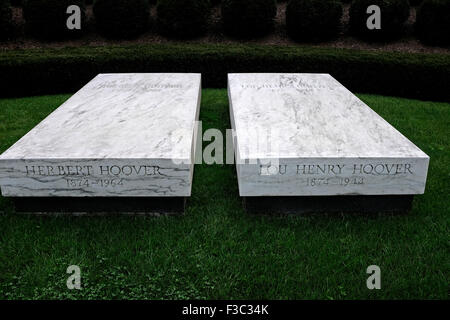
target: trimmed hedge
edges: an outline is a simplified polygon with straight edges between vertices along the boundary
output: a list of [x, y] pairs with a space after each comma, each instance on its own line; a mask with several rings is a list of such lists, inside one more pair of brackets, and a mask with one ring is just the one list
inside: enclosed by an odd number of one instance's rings
[[201, 35], [206, 31], [206, 29], [209, 17], [211, 6], [210, 0], [157, 0], [157, 19], [158, 29], [161, 34], [178, 38], [189, 38]]
[[221, 9], [223, 25], [226, 33], [233, 36], [246, 38], [256, 36], [260, 36], [266, 34], [273, 28], [274, 20], [277, 11], [276, 0], [223, 0]]
[[[367, 40], [376, 41], [389, 41], [397, 38], [401, 36], [404, 30], [404, 25], [410, 14], [410, 8], [408, 0], [353, 0], [349, 11], [350, 19], [349, 24], [351, 32], [356, 35]], [[381, 29], [375, 29], [371, 30], [367, 28], [367, 20], [371, 14], [367, 14], [367, 8], [372, 5], [377, 5], [381, 11]]]
[[13, 33], [12, 12], [10, 5], [7, 1], [1, 0], [5, 2], [0, 2], [0, 41], [4, 40], [8, 40], [12, 35]]
[[425, 0], [419, 8], [417, 14], [417, 18], [415, 26], [418, 37], [423, 43], [433, 45], [440, 45], [445, 46], [450, 45], [450, 0]]
[[[27, 33], [35, 37], [46, 40], [61, 40], [65, 38], [76, 37], [81, 35], [85, 28], [85, 6], [83, 0], [27, 0], [24, 5], [23, 11], [26, 22], [26, 27]], [[67, 9], [71, 5], [77, 5], [81, 8], [82, 14], [82, 26], [81, 30], [69, 30], [66, 25], [69, 15], [66, 13]]]
[[343, 11], [341, 2], [338, 0], [292, 0], [287, 4], [286, 15], [286, 21], [288, 34], [295, 40], [306, 40], [319, 41], [328, 39], [336, 36], [340, 30], [340, 23]]
[[101, 34], [108, 38], [130, 39], [136, 37], [142, 33], [148, 28], [150, 21], [150, 9], [148, 0], [96, 0], [94, 4], [93, 11], [95, 16], [97, 28]]
[[450, 101], [450, 91], [447, 86], [450, 81], [450, 60], [446, 54], [420, 54], [365, 51], [342, 49], [317, 48], [297, 46], [292, 47], [244, 45], [152, 45], [121, 47], [99, 47], [47, 49], [12, 50], [0, 52], [0, 97], [39, 95], [54, 93], [75, 92], [99, 73], [138, 72], [197, 72], [202, 73], [204, 87], [213, 87], [226, 88], [227, 73], [238, 72], [290, 72], [329, 73], [353, 92], [380, 94], [434, 100]]

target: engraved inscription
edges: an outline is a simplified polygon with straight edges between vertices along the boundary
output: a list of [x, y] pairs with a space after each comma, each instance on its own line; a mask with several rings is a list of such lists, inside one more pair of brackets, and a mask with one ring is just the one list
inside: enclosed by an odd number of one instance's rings
[[159, 176], [163, 175], [159, 166], [151, 165], [97, 165], [99, 166], [90, 165], [26, 165], [25, 170], [27, 177], [38, 179], [41, 177], [62, 177], [61, 181], [65, 181], [65, 187], [69, 189], [78, 189], [97, 188], [105, 189], [118, 188], [126, 186], [127, 179], [131, 181], [136, 178], [142, 177]]
[[[357, 174], [366, 175], [390, 175], [409, 174], [413, 174], [411, 163], [398, 163], [390, 164], [376, 163], [370, 164], [354, 164], [350, 165], [340, 164], [299, 164], [295, 166], [295, 174], [300, 175], [337, 175], [346, 174], [359, 175]], [[292, 166], [284, 165], [280, 165], [276, 166], [272, 165], [259, 165], [259, 175], [271, 175], [278, 174], [283, 175], [287, 173], [291, 170]]]
[[246, 83], [240, 84], [241, 89], [254, 89], [258, 90], [265, 89], [276, 89], [276, 90], [289, 88], [294, 89], [300, 90], [305, 93], [311, 92], [315, 89], [326, 89], [328, 88], [326, 83], [318, 82], [311, 79], [307, 81], [296, 75], [280, 75], [278, 81], [278, 82], [250, 83]]
[[110, 187], [123, 186], [124, 184], [124, 179], [84, 179], [86, 178], [80, 179], [71, 179], [65, 178], [67, 184], [67, 188], [82, 188], [86, 187], [87, 188], [97, 186], [95, 187], [106, 188]]
[[362, 177], [354, 177], [350, 178], [348, 177], [346, 178], [307, 178], [306, 181], [306, 185], [312, 187], [324, 185], [335, 185], [340, 186], [357, 185], [361, 185], [365, 184], [365, 179]]
[[342, 164], [337, 163], [333, 164], [304, 164], [288, 165], [284, 164], [280, 165], [259, 165], [259, 175], [263, 176], [286, 175], [298, 177], [304, 181], [307, 187], [334, 186], [344, 187], [354, 185], [363, 185], [370, 182], [370, 177], [379, 176], [402, 176], [414, 174], [412, 163], [366, 163]]
[[48, 165], [46, 166], [36, 165], [25, 166], [25, 171], [28, 176], [85, 176], [98, 175], [105, 176], [103, 175], [120, 176], [146, 176], [161, 175], [160, 168], [159, 166], [140, 165], [114, 165], [110, 166], [106, 165], [100, 165], [96, 167], [89, 165], [82, 166], [78, 165], [67, 165], [63, 166], [57, 165], [58, 166]]
[[145, 81], [140, 81], [136, 83], [118, 83], [115, 81], [105, 81], [98, 84], [93, 85], [92, 88], [96, 90], [108, 88], [111, 89], [127, 91], [139, 90], [140, 91], [158, 90], [177, 89], [182, 89], [184, 85], [177, 83], [179, 84], [173, 83], [149, 83]]

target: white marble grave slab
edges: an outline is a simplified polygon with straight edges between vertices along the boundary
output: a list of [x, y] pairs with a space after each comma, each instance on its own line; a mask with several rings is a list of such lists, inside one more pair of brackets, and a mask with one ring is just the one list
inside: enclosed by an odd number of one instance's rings
[[235, 131], [234, 145], [240, 196], [302, 196], [325, 195], [385, 195], [418, 194], [424, 193], [428, 167], [429, 157], [381, 117], [332, 77], [327, 74], [228, 74], [228, 87], [232, 126]]
[[69, 99], [10, 148], [0, 156], [0, 183], [2, 196], [19, 197], [29, 196], [34, 197], [165, 197], [190, 195], [194, 165], [195, 144], [201, 92], [201, 74], [100, 74]]

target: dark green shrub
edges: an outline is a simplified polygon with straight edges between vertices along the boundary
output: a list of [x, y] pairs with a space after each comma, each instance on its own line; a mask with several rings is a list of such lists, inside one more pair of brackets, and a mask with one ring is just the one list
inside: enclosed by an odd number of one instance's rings
[[415, 28], [418, 36], [421, 41], [426, 44], [437, 45], [444, 45], [442, 46], [450, 45], [450, 0], [425, 0], [419, 8], [417, 15]]
[[[388, 41], [399, 37], [403, 32], [404, 28], [404, 24], [409, 17], [410, 11], [408, 0], [353, 0], [350, 10], [350, 31], [354, 34], [365, 39], [375, 41]], [[376, 5], [380, 7], [381, 11], [381, 29], [377, 29], [369, 30], [366, 24], [368, 19], [371, 14], [366, 13], [367, 8], [372, 5]]]
[[148, 29], [150, 21], [149, 4], [148, 0], [96, 0], [94, 4], [93, 11], [95, 16], [97, 29], [103, 35], [108, 38], [121, 38], [128, 39], [136, 37], [144, 32]]
[[420, 5], [423, 1], [424, 0], [409, 0], [410, 5], [412, 6], [416, 6]]
[[286, 15], [286, 21], [288, 33], [291, 37], [297, 40], [309, 40], [316, 41], [325, 40], [334, 37], [339, 33], [342, 14], [342, 3], [338, 0], [292, 0], [287, 4]]
[[210, 0], [157, 0], [157, 22], [159, 32], [168, 36], [180, 38], [188, 38], [198, 36], [205, 32], [209, 17], [211, 6]]
[[110, 46], [106, 51], [104, 47], [88, 47], [28, 50], [0, 50], [0, 97], [41, 95], [45, 94], [74, 92], [100, 73], [147, 72], [191, 72], [202, 73], [202, 82], [204, 88], [227, 88], [227, 72], [279, 72], [302, 73], [330, 73], [351, 91], [355, 92], [399, 96], [437, 101], [450, 101], [450, 91], [448, 87], [450, 71], [450, 61], [447, 54], [429, 54], [355, 50], [298, 46], [182, 44], [153, 44], [151, 45]]
[[276, 15], [277, 9], [275, 0], [224, 0], [222, 3], [222, 16], [225, 32], [230, 35], [237, 37], [250, 37], [263, 35], [270, 31], [273, 26], [273, 22]]
[[12, 6], [19, 7], [23, 5], [24, 1], [22, 0], [12, 0], [10, 1]]
[[[24, 5], [24, 17], [26, 21], [26, 29], [27, 33], [38, 38], [49, 40], [57, 40], [65, 38], [74, 37], [81, 35], [84, 29], [85, 15], [85, 10], [84, 1], [80, 0], [27, 0]], [[81, 30], [69, 30], [67, 27], [67, 19], [69, 18], [69, 14], [67, 14], [67, 8], [71, 5], [77, 5], [81, 8], [82, 14], [82, 19]]]
[[10, 4], [6, 1], [0, 3], [0, 40], [5, 40], [9, 39], [12, 35], [13, 31], [12, 14], [11, 7], [10, 9]]

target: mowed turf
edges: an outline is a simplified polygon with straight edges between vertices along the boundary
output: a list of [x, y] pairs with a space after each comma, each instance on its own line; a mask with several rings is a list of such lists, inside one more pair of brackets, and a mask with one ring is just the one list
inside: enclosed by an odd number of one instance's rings
[[[449, 258], [450, 126], [450, 104], [419, 101], [369, 95], [358, 95], [370, 106], [431, 157], [426, 193], [415, 198], [412, 212], [406, 215], [367, 215], [320, 214], [285, 217], [249, 216], [242, 210], [234, 165], [196, 165], [193, 188], [186, 215], [173, 217], [116, 216], [88, 217], [52, 216], [46, 217], [15, 214], [9, 200], [0, 197], [0, 299], [105, 299], [308, 299], [448, 298], [450, 262]], [[0, 152], [5, 150], [70, 96], [58, 95], [17, 99], [0, 99]], [[230, 126], [226, 90], [204, 90], [201, 111], [202, 129], [217, 128], [223, 131]], [[377, 264], [381, 269], [381, 290], [369, 290], [366, 286], [366, 267]], [[81, 266], [82, 290], [68, 290], [66, 268], [71, 265]]]

